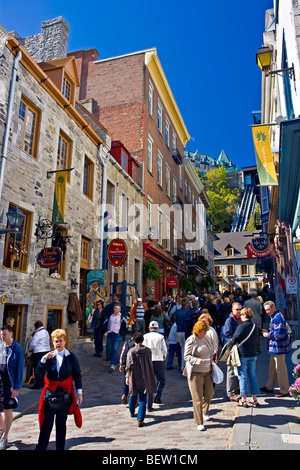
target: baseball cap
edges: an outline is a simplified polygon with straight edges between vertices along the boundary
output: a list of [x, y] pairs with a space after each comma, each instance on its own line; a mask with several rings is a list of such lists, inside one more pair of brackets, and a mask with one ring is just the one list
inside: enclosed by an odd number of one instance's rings
[[149, 326], [151, 327], [149, 328], [159, 328], [159, 326], [158, 322], [154, 321], [151, 321]]

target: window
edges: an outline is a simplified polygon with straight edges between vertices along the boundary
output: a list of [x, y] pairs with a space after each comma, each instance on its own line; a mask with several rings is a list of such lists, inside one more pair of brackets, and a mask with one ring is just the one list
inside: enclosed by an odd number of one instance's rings
[[162, 185], [162, 157], [159, 152], [158, 155], [158, 183], [161, 187]]
[[190, 203], [191, 201], [191, 186], [189, 186], [188, 191], [189, 196], [188, 196]]
[[40, 115], [40, 111], [28, 100], [24, 97], [22, 97], [20, 102], [19, 111], [18, 121], [17, 138], [16, 145], [26, 153], [34, 158], [37, 158], [37, 144], [39, 129]]
[[[57, 156], [57, 169], [69, 169], [71, 166], [71, 159], [72, 141], [61, 131], [59, 135], [58, 147]], [[68, 182], [70, 182], [70, 172], [68, 172]]]
[[267, 186], [263, 186], [260, 188], [261, 194], [261, 213], [263, 214], [267, 213], [269, 208], [268, 207], [268, 188]]
[[179, 165], [179, 186], [181, 190], [182, 188], [182, 167], [183, 166]]
[[255, 290], [258, 291], [262, 290], [263, 288], [263, 283], [261, 282], [255, 282]]
[[227, 277], [234, 276], [234, 265], [227, 265], [226, 268]]
[[177, 246], [178, 232], [176, 227], [174, 225], [173, 232], [173, 252], [174, 256], [177, 256], [178, 253]]
[[170, 238], [171, 228], [171, 224], [169, 219], [167, 219], [166, 222], [166, 250], [169, 251], [170, 251], [171, 247], [170, 249]]
[[161, 246], [162, 244], [162, 212], [160, 211], [158, 211], [158, 242]]
[[172, 137], [172, 144], [173, 156], [176, 151], [176, 135], [174, 131], [173, 130]]
[[226, 256], [231, 257], [229, 256], [234, 256], [234, 249], [232, 248], [226, 248]]
[[151, 201], [147, 200], [147, 220], [148, 230], [151, 226], [151, 224], [152, 216], [151, 218], [152, 212], [152, 205]]
[[122, 227], [128, 227], [128, 223], [129, 207], [129, 198], [124, 194], [122, 194], [121, 199], [121, 212], [120, 216], [121, 222]]
[[122, 167], [126, 172], [127, 170], [127, 156], [125, 152], [123, 150], [122, 153]]
[[153, 141], [151, 137], [149, 135], [148, 140], [148, 170], [151, 174], [152, 172], [152, 164], [153, 160], [152, 156], [153, 146]]
[[[24, 220], [19, 232], [13, 233], [8, 233], [5, 238], [4, 254], [3, 259], [3, 267], [9, 268], [17, 271], [26, 272], [28, 264], [28, 255], [30, 243], [31, 215], [32, 214], [21, 208], [20, 209], [25, 215]], [[15, 204], [10, 204], [9, 209], [15, 208]], [[9, 224], [7, 224], [7, 228], [9, 228]]]
[[47, 306], [46, 328], [50, 336], [52, 332], [57, 329], [61, 329], [63, 326], [63, 315], [64, 307], [56, 306]]
[[149, 83], [149, 90], [148, 101], [149, 113], [152, 117], [153, 115], [153, 87], [151, 83]]
[[162, 106], [159, 102], [158, 104], [158, 129], [161, 134], [162, 132]]
[[176, 203], [177, 201], [177, 180], [175, 176], [173, 176], [173, 203]]
[[214, 269], [215, 273], [216, 278], [217, 277], [221, 277], [220, 276], [222, 272], [221, 271], [221, 266], [219, 265], [215, 265]]
[[165, 137], [166, 144], [169, 148], [169, 144], [170, 134], [169, 136], [170, 130], [170, 124], [168, 119], [166, 117]]
[[241, 264], [240, 266], [241, 272], [241, 276], [248, 276], [248, 265], [246, 264]]
[[166, 193], [169, 198], [171, 195], [171, 174], [170, 169], [167, 165], [166, 168]]
[[63, 80], [62, 93], [68, 101], [71, 101], [71, 96], [72, 86], [70, 81], [64, 76]]
[[86, 238], [82, 236], [81, 243], [81, 260], [80, 267], [84, 269], [88, 269], [89, 263], [89, 249], [90, 243], [89, 239]]
[[242, 282], [241, 284], [241, 288], [243, 292], [245, 292], [249, 293], [249, 282]]
[[186, 178], [185, 181], [185, 196], [188, 197], [188, 184]]
[[86, 156], [85, 157], [84, 165], [83, 182], [83, 194], [85, 194], [89, 199], [93, 199], [93, 183], [94, 165], [92, 161]]

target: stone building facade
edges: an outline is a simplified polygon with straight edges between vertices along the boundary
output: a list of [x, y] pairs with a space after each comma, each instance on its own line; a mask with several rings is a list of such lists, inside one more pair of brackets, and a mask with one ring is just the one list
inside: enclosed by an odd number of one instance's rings
[[[4, 324], [9, 316], [15, 317], [15, 338], [24, 346], [26, 338], [33, 332], [35, 320], [42, 320], [47, 329], [64, 328], [70, 333], [70, 343], [76, 341], [79, 334], [86, 331], [86, 306], [89, 293], [88, 276], [92, 273], [92, 280], [102, 273], [102, 282], [108, 296], [110, 289], [109, 282], [101, 262], [104, 235], [101, 231], [103, 192], [103, 174], [104, 162], [108, 160], [107, 177], [137, 204], [143, 200], [143, 191], [120, 166], [109, 153], [111, 146], [111, 135], [81, 103], [75, 103], [75, 90], [71, 88], [78, 86], [78, 77], [73, 58], [64, 57], [37, 64], [15, 36], [1, 33], [1, 49], [0, 132], [2, 148], [1, 159], [0, 226], [2, 232], [9, 229], [7, 213], [10, 208], [17, 208], [23, 212], [24, 219], [19, 233], [1, 234], [0, 245], [0, 325]], [[67, 169], [71, 170], [66, 173], [66, 191], [63, 220], [57, 223], [53, 222], [54, 197], [57, 171]], [[123, 268], [123, 276], [129, 279], [133, 276], [138, 277], [133, 271], [142, 260], [142, 245], [130, 239], [127, 263]], [[61, 252], [61, 263], [57, 266], [45, 268], [45, 257], [41, 255], [43, 248]]]

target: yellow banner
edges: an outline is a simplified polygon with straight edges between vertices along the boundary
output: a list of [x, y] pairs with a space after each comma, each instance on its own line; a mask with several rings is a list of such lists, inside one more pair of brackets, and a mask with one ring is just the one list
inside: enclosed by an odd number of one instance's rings
[[269, 134], [269, 125], [260, 125], [258, 126], [252, 126], [252, 130], [254, 143], [257, 166], [258, 174], [261, 187], [262, 186], [267, 186], [278, 185], [278, 181], [277, 177], [270, 143]]
[[56, 171], [55, 188], [53, 205], [52, 220], [52, 224], [59, 224], [64, 223], [65, 208], [66, 190], [66, 186], [68, 171], [62, 170], [62, 171]]

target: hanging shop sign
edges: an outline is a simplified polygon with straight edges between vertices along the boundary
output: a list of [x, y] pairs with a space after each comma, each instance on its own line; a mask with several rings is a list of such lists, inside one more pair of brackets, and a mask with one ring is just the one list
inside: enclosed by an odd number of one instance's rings
[[58, 247], [48, 247], [50, 248], [45, 248], [40, 251], [37, 256], [37, 261], [40, 267], [45, 268], [52, 269], [58, 267], [62, 260], [62, 252], [60, 248]]
[[176, 288], [178, 285], [178, 279], [176, 278], [167, 278], [166, 281], [167, 286], [170, 288]]
[[274, 243], [270, 243], [270, 241], [268, 237], [256, 237], [251, 239], [251, 242], [246, 245], [247, 251], [247, 258], [250, 259], [253, 257], [265, 257], [271, 255], [272, 257], [276, 255], [275, 254]]
[[107, 257], [109, 262], [114, 266], [118, 266], [122, 265], [125, 261], [127, 256], [127, 247], [123, 239], [115, 238], [117, 239], [112, 240], [109, 245], [107, 251]]

